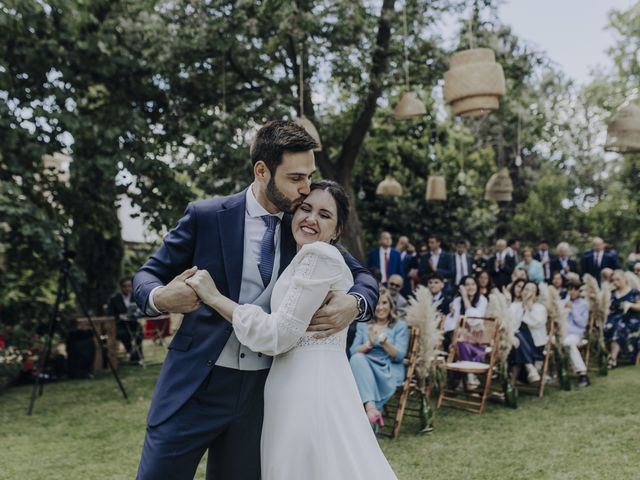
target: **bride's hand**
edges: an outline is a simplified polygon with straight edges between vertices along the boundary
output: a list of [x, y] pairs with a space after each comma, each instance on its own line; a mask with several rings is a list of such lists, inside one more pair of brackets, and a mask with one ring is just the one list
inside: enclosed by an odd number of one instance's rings
[[194, 275], [186, 280], [185, 283], [192, 288], [204, 303], [210, 306], [214, 304], [217, 298], [221, 296], [221, 295], [214, 281], [207, 270], [198, 270]]

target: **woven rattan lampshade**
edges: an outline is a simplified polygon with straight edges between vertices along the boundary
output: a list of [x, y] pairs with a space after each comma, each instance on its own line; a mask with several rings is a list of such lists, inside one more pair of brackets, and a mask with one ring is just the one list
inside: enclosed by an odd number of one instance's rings
[[607, 132], [607, 137], [605, 145], [605, 150], [614, 152], [625, 153], [636, 153], [640, 152], [640, 107], [636, 104], [628, 104], [617, 111], [608, 123]]
[[427, 201], [447, 201], [447, 196], [446, 181], [444, 177], [435, 175], [431, 176], [430, 174], [427, 181], [426, 195], [425, 197]]
[[512, 199], [512, 194], [514, 189], [512, 180], [511, 180], [508, 169], [504, 168], [491, 176], [486, 185], [485, 192], [485, 200], [489, 200], [499, 202], [510, 202]]
[[407, 91], [402, 96], [400, 101], [396, 106], [394, 110], [394, 118], [397, 120], [406, 120], [415, 118], [426, 114], [426, 108], [424, 104], [417, 96], [415, 92]]
[[314, 151], [322, 151], [322, 146], [319, 134], [314, 124], [313, 124], [306, 116], [302, 115], [293, 122], [298, 125], [303, 127], [318, 144], [318, 148], [314, 149]]
[[401, 184], [391, 176], [387, 175], [384, 180], [379, 183], [376, 189], [376, 194], [380, 196], [401, 196], [403, 193], [403, 189]]
[[480, 116], [499, 109], [499, 98], [506, 93], [504, 73], [501, 65], [495, 62], [495, 55], [492, 49], [479, 48], [455, 52], [449, 59], [449, 69], [444, 75], [444, 99], [450, 105], [454, 115], [467, 116]]

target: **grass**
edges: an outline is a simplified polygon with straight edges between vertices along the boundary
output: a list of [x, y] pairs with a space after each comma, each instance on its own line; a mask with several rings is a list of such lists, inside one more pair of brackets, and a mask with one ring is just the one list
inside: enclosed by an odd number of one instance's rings
[[[490, 406], [484, 417], [453, 410], [436, 411], [436, 431], [431, 436], [417, 436], [417, 424], [408, 418], [398, 441], [380, 439], [381, 446], [400, 479], [581, 479], [640, 479], [640, 368], [627, 367], [616, 370], [606, 377], [594, 377], [592, 388], [567, 392], [550, 387], [543, 399], [521, 397], [518, 410], [511, 410], [497, 404]], [[31, 387], [13, 388], [0, 395], [0, 479], [57, 480], [134, 479], [144, 435], [145, 417], [159, 369], [158, 365], [143, 368], [123, 366], [118, 370], [131, 400], [124, 401], [112, 377], [107, 372], [92, 380], [65, 381], [45, 386], [45, 394], [37, 400], [33, 417], [26, 416]], [[195, 478], [204, 479], [204, 460]]]

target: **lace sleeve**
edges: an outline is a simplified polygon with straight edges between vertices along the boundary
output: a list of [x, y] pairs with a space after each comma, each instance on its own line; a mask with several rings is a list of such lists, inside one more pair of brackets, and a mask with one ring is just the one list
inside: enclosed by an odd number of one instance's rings
[[320, 307], [331, 287], [340, 277], [343, 271], [339, 263], [333, 258], [313, 249], [308, 249], [305, 253], [301, 249], [302, 256], [295, 266], [291, 280], [291, 284], [277, 311], [267, 314], [259, 307], [247, 304], [236, 308], [233, 314], [233, 327], [239, 341], [253, 351], [275, 356], [293, 348], [306, 331], [313, 315]]

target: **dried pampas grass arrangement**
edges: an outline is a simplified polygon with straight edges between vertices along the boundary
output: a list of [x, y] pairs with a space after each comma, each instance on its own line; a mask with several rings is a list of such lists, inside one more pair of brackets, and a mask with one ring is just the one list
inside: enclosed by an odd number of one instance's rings
[[607, 375], [607, 358], [608, 354], [606, 348], [604, 337], [604, 330], [610, 307], [611, 294], [610, 287], [607, 283], [603, 284], [603, 289], [600, 288], [595, 278], [588, 274], [583, 275], [584, 289], [583, 293], [589, 305], [590, 314], [593, 320], [593, 326], [591, 335], [589, 339], [592, 356], [597, 359], [600, 375]]
[[499, 329], [498, 340], [498, 358], [505, 375], [508, 363], [508, 356], [512, 349], [519, 346], [519, 342], [515, 334], [516, 333], [515, 324], [510, 311], [509, 302], [505, 295], [495, 288], [489, 296], [489, 301], [486, 313], [487, 317], [495, 318]]
[[639, 277], [634, 273], [629, 271], [625, 271], [624, 274], [627, 280], [629, 287], [636, 290], [640, 290], [640, 277]]
[[438, 328], [438, 310], [439, 302], [433, 304], [433, 296], [425, 286], [418, 286], [414, 293], [415, 297], [410, 299], [405, 311], [408, 324], [418, 328], [420, 332], [419, 342], [420, 348], [416, 370], [416, 374], [421, 385], [428, 386], [434, 391], [439, 391], [444, 374], [442, 369], [436, 361], [443, 336], [442, 332]]
[[563, 345], [563, 341], [566, 334], [567, 314], [566, 310], [562, 305], [559, 293], [556, 288], [548, 285], [547, 290], [548, 292], [545, 306], [547, 310], [549, 320], [553, 323], [553, 356], [555, 368], [561, 387], [566, 390], [570, 390], [571, 386], [568, 374], [570, 367], [570, 354], [569, 347]]
[[489, 297], [489, 301], [486, 313], [487, 317], [496, 319], [498, 331], [498, 341], [497, 345], [498, 353], [498, 359], [503, 390], [506, 405], [513, 408], [517, 408], [517, 398], [514, 387], [511, 383], [508, 371], [508, 358], [512, 348], [517, 348], [519, 345], [519, 341], [515, 334], [516, 332], [515, 323], [512, 317], [509, 302], [506, 296], [497, 289], [493, 289]]

